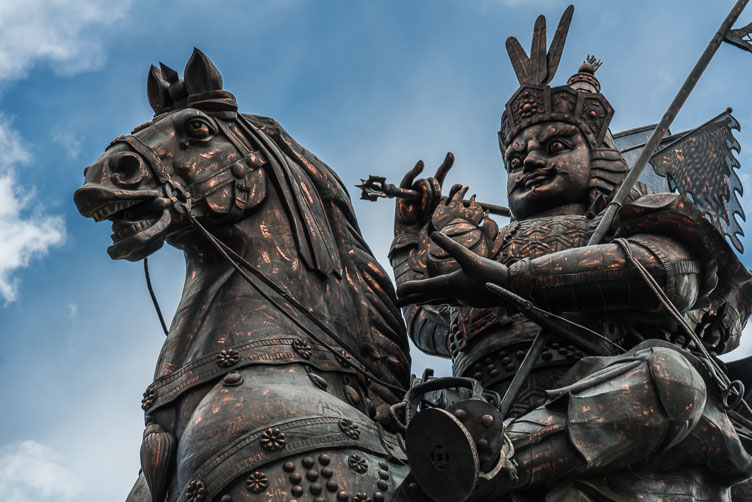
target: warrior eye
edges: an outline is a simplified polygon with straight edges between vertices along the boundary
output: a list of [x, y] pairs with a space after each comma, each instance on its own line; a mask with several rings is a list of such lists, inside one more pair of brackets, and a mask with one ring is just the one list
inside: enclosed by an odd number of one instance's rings
[[210, 138], [213, 133], [213, 129], [207, 121], [203, 119], [199, 118], [193, 118], [188, 121], [186, 125], [186, 132], [189, 137], [193, 139], [206, 139]]
[[559, 153], [570, 148], [568, 144], [561, 140], [553, 140], [548, 144], [547, 149], [547, 154], [554, 155]]

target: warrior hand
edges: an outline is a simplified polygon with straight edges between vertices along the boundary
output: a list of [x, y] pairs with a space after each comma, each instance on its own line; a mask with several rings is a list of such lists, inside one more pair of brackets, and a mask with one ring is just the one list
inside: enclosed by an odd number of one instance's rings
[[[489, 219], [485, 211], [475, 200], [474, 194], [466, 204], [463, 199], [469, 189], [460, 185], [454, 185], [450, 191], [449, 196], [444, 198], [433, 213], [429, 229], [434, 229], [442, 232], [480, 256], [489, 257], [495, 240], [498, 236], [498, 227], [494, 221]], [[427, 247], [427, 270], [430, 277], [445, 274], [459, 269], [459, 265], [449, 252], [442, 247], [430, 243], [430, 239], [421, 239], [421, 246]]]
[[422, 280], [409, 281], [400, 285], [397, 290], [400, 306], [415, 304], [460, 304], [473, 307], [482, 307], [497, 306], [504, 302], [499, 298], [488, 293], [485, 285], [490, 282], [508, 289], [509, 284], [509, 273], [507, 267], [497, 262], [483, 257], [466, 248], [441, 232], [433, 232], [431, 238], [457, 260], [462, 269], [447, 274]]
[[420, 161], [405, 175], [400, 184], [400, 188], [411, 189], [420, 192], [422, 196], [419, 201], [413, 201], [401, 198], [397, 199], [395, 218], [395, 235], [412, 231], [416, 232], [429, 222], [433, 212], [441, 200], [441, 190], [444, 180], [454, 161], [453, 153], [449, 152], [433, 177], [419, 179], [414, 181], [415, 177], [423, 171], [424, 163]]

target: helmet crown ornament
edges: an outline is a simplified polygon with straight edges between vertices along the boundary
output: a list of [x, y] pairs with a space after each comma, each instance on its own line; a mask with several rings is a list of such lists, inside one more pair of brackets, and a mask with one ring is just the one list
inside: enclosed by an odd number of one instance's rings
[[503, 152], [520, 131], [533, 124], [548, 121], [563, 121], [577, 126], [585, 137], [591, 148], [598, 148], [606, 136], [614, 110], [600, 91], [600, 85], [594, 74], [601, 62], [590, 55], [575, 75], [570, 78], [567, 85], [555, 87], [547, 85], [553, 78], [557, 70], [575, 6], [570, 5], [563, 14], [552, 41], [550, 49], [546, 52], [546, 24], [544, 16], [539, 16], [535, 24], [530, 55], [528, 56], [516, 38], [508, 37], [506, 47], [520, 87], [507, 103], [502, 116], [499, 141]]

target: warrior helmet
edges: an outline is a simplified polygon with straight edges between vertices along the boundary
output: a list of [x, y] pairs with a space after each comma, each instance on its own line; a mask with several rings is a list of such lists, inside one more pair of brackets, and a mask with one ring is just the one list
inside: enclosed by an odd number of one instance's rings
[[600, 93], [600, 84], [594, 74], [602, 62], [589, 55], [576, 74], [569, 79], [566, 85], [554, 87], [548, 85], [557, 70], [574, 10], [571, 4], [563, 14], [552, 41], [550, 49], [546, 52], [546, 22], [544, 16], [539, 16], [535, 24], [531, 49], [529, 57], [515, 37], [508, 37], [506, 47], [520, 87], [506, 104], [501, 120], [501, 128], [498, 134], [502, 154], [520, 131], [534, 124], [551, 121], [560, 121], [576, 125], [589, 144], [591, 152], [591, 199], [609, 195], [624, 178], [628, 170], [628, 166], [615, 146], [608, 127], [615, 111], [604, 95]]

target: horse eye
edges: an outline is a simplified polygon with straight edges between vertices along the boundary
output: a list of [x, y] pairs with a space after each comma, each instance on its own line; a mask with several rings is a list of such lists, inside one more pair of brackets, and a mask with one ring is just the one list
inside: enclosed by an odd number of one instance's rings
[[209, 138], [212, 134], [212, 130], [205, 120], [197, 119], [195, 118], [188, 121], [186, 129], [186, 133], [192, 138], [197, 139], [205, 139]]

